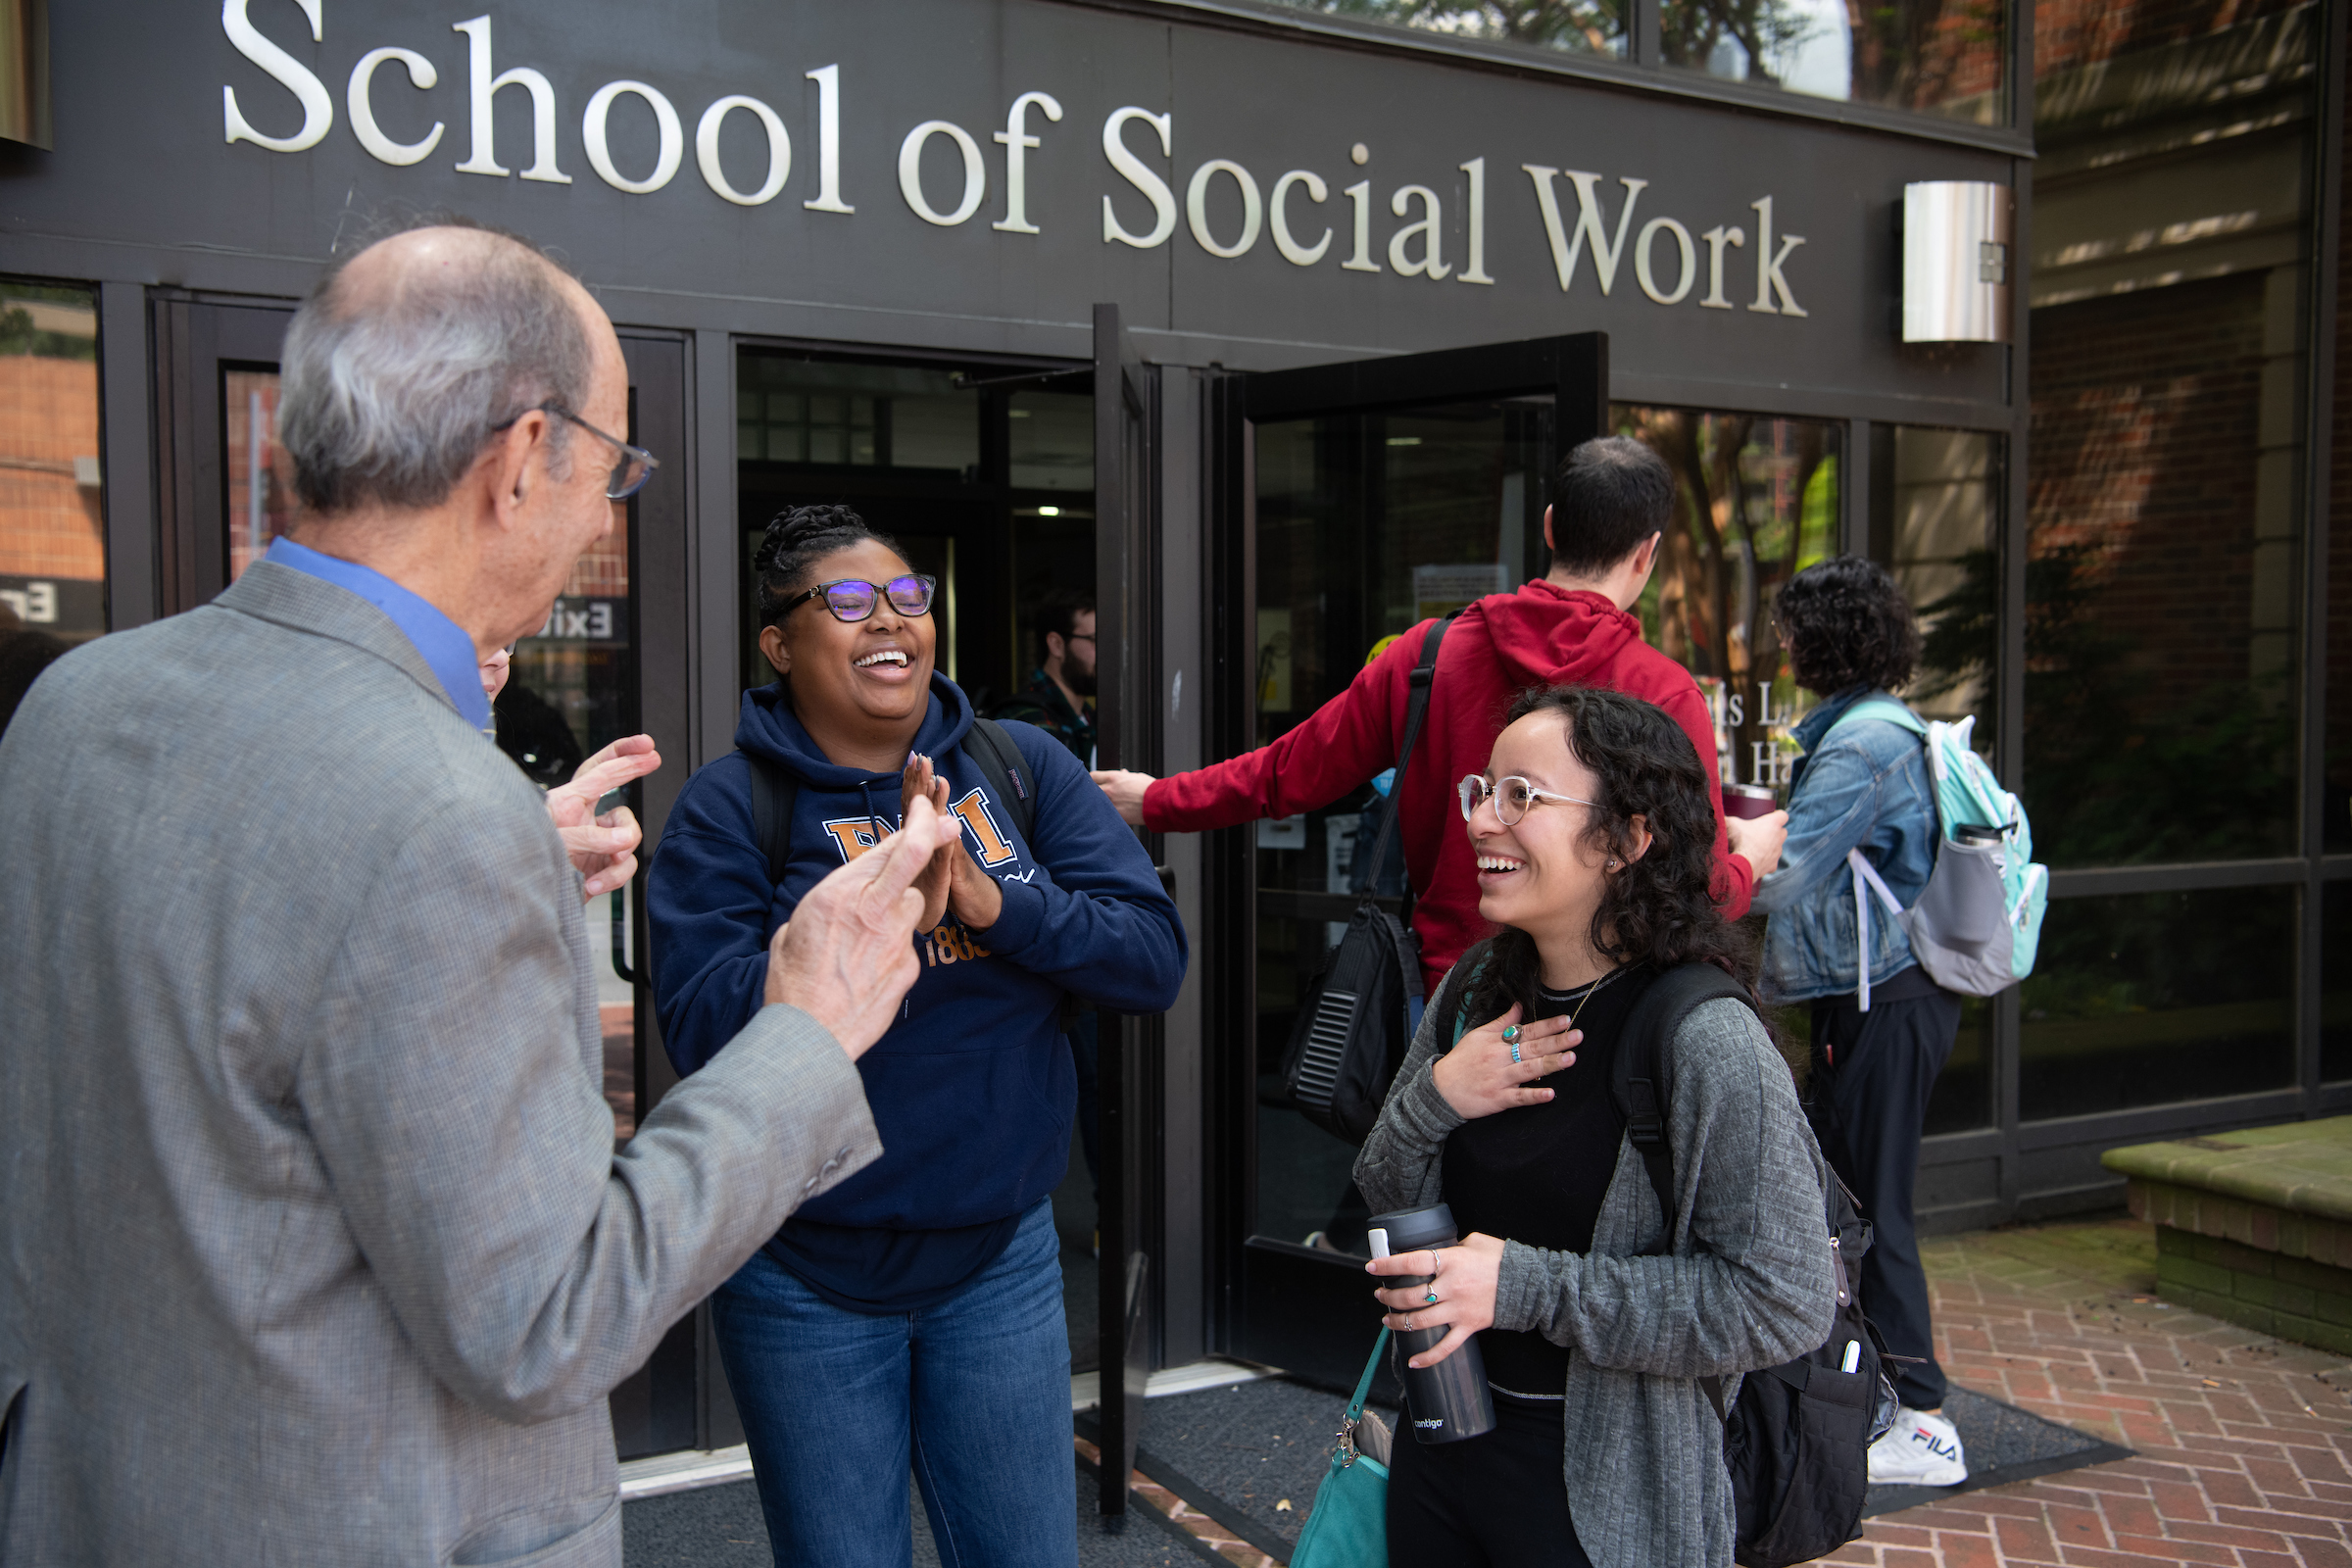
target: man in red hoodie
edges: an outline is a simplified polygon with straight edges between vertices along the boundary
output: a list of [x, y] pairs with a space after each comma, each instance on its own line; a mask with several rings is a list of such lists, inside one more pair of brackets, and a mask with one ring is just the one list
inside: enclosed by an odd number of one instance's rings
[[[1648, 582], [1675, 501], [1672, 474], [1653, 451], [1627, 437], [1585, 441], [1560, 462], [1544, 522], [1551, 569], [1515, 593], [1486, 596], [1464, 610], [1443, 638], [1423, 735], [1396, 789], [1407, 876], [1420, 895], [1413, 917], [1428, 990], [1489, 928], [1479, 915], [1475, 861], [1459, 818], [1454, 787], [1463, 776], [1484, 771], [1504, 711], [1518, 690], [1567, 683], [1606, 687], [1658, 704], [1688, 732], [1710, 778], [1718, 776], [1711, 710], [1688, 670], [1644, 643], [1633, 607]], [[1206, 768], [1159, 779], [1127, 770], [1093, 774], [1126, 821], [1157, 831], [1201, 831], [1330, 806], [1395, 765], [1407, 707], [1408, 685], [1429, 622], [1400, 635], [1331, 701], [1272, 744]], [[1725, 821], [1718, 787], [1715, 894], [1730, 918], [1745, 914], [1755, 881], [1777, 865], [1788, 815]]]

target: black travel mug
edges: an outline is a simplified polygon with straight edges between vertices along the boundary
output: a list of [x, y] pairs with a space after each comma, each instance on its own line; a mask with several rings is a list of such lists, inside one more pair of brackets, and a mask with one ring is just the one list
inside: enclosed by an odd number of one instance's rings
[[[1407, 1397], [1407, 1418], [1418, 1443], [1434, 1445], [1460, 1441], [1489, 1433], [1496, 1425], [1492, 1396], [1476, 1336], [1437, 1365], [1418, 1368], [1403, 1364], [1401, 1374]], [[1375, 1257], [1450, 1247], [1458, 1242], [1454, 1218], [1445, 1203], [1376, 1215], [1369, 1222], [1368, 1238]], [[1405, 1361], [1434, 1348], [1447, 1336], [1447, 1326], [1396, 1332], [1396, 1341]], [[1427, 1288], [1429, 1277], [1384, 1277], [1383, 1288]]]

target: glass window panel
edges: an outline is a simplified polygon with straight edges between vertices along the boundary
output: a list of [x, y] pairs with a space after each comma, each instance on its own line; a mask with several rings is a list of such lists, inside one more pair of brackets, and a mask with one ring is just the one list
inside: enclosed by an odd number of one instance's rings
[[[2326, 648], [2324, 763], [2321, 845], [2328, 854], [2352, 853], [2352, 225], [2339, 225], [2336, 282], [2338, 312], [2330, 461]], [[2352, 195], [2352, 160], [2345, 160], [2342, 195]], [[2352, 975], [2352, 964], [2334, 971]]]
[[2009, 120], [2005, 87], [2007, 12], [2005, 0], [1889, 0], [1866, 7], [1841, 0], [1663, 0], [1660, 19], [1662, 55], [1670, 65], [1820, 97], [1916, 111], [1984, 125], [2002, 125]]
[[[636, 502], [614, 504], [612, 529], [580, 557], [541, 629], [514, 645], [509, 681], [496, 699], [494, 714], [498, 745], [543, 789], [568, 780], [583, 759], [622, 736], [639, 731], [630, 561]], [[607, 894], [592, 902], [587, 912], [604, 1044], [605, 1090], [620, 1142], [633, 1135], [635, 1120], [635, 990], [615, 973], [608, 956], [618, 894]]]
[[1990, 1126], [1994, 1119], [1992, 1057], [1993, 1004], [1989, 998], [1962, 997], [1962, 1014], [1953, 1050], [1934, 1086], [1922, 1128], [1928, 1136], [1966, 1131]]
[[[923, 368], [807, 360], [770, 352], [747, 351], [738, 355], [738, 400], [747, 427], [756, 416], [764, 433], [760, 442], [745, 441], [738, 457], [747, 461], [947, 470], [965, 476], [976, 472], [980, 449], [980, 393], [961, 386], [954, 372]], [[1091, 468], [1083, 487], [1091, 488]]]
[[2038, 9], [2034, 231], [2025, 789], [2040, 857], [2059, 865], [2279, 855], [2295, 849], [2295, 715], [2304, 310], [2317, 7], [2099, 11], [2052, 4]]
[[1622, 55], [1626, 46], [1621, 0], [1272, 0], [1291, 9], [1351, 18], [1444, 35], [1589, 54]]
[[1881, 425], [1873, 431], [1871, 555], [1886, 564], [1920, 618], [1924, 644], [1919, 668], [1908, 698], [1924, 716], [1951, 721], [1975, 714], [1977, 749], [1990, 756], [1997, 731], [1994, 676], [2000, 581], [1997, 552], [2001, 441], [1981, 432]]
[[2339, 880], [2326, 883], [2322, 897], [2321, 1018], [2323, 1078], [2328, 1081], [2352, 1080], [2352, 881]]
[[227, 477], [228, 580], [234, 582], [250, 563], [261, 558], [274, 539], [291, 528], [295, 507], [291, 466], [276, 441], [275, 419], [279, 375], [274, 368], [230, 369], [223, 372], [222, 414], [225, 429], [222, 464]]
[[1789, 678], [1770, 616], [1772, 598], [1790, 576], [1836, 550], [1838, 513], [1838, 423], [1619, 405], [1613, 412], [1616, 427], [1657, 450], [1677, 476], [1677, 514], [1649, 585], [1638, 605], [1646, 640], [1688, 667], [1715, 709], [1719, 767], [1725, 782], [1784, 784], [1794, 754], [1787, 733], [1815, 701]]
[[2294, 1081], [2293, 1011], [2297, 917], [2294, 888], [2254, 888], [2053, 901], [2042, 931], [2034, 973], [2024, 982], [2019, 1106], [2024, 1120], [2044, 1119], [2285, 1087]]
[[66, 651], [106, 631], [106, 580], [94, 289], [0, 280], [0, 729], [40, 671]]
[[1018, 391], [1009, 399], [1008, 417], [1010, 481], [1013, 487], [1090, 492], [1094, 489], [1093, 400], [1088, 395]]
[[[1271, 742], [1330, 699], [1395, 635], [1484, 594], [1510, 590], [1546, 567], [1540, 521], [1551, 458], [1552, 410], [1546, 401], [1507, 401], [1272, 422], [1256, 426], [1258, 607], [1257, 741]], [[1278, 1072], [1300, 994], [1344, 927], [1325, 908], [1299, 909], [1295, 898], [1348, 890], [1357, 817], [1370, 793], [1361, 790], [1319, 811], [1257, 825], [1258, 940], [1257, 984], [1259, 1086], [1257, 1233], [1296, 1243], [1316, 1232], [1342, 1250], [1361, 1252], [1366, 1211], [1349, 1179], [1355, 1150], [1314, 1128], [1290, 1106]]]

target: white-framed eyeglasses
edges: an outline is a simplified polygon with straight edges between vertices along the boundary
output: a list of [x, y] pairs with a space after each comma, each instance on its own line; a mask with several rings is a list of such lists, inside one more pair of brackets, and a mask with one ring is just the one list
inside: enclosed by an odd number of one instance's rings
[[1598, 808], [1600, 803], [1540, 789], [1521, 776], [1508, 776], [1491, 783], [1479, 775], [1468, 775], [1456, 787], [1463, 819], [1469, 821], [1481, 804], [1490, 797], [1494, 799], [1497, 817], [1504, 826], [1516, 825], [1536, 802], [1550, 802], [1585, 805]]

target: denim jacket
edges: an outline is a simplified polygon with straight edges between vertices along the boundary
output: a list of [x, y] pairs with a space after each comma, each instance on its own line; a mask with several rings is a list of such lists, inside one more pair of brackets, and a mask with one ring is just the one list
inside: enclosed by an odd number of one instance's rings
[[[1932, 779], [1920, 737], [1892, 723], [1865, 717], [1822, 739], [1856, 701], [1887, 695], [1857, 686], [1824, 701], [1796, 726], [1792, 737], [1807, 754], [1799, 760], [1790, 798], [1788, 831], [1779, 867], [1757, 883], [1751, 907], [1769, 915], [1764, 952], [1764, 987], [1773, 1002], [1799, 1002], [1849, 994], [1858, 988], [1855, 898], [1846, 853], [1857, 846], [1907, 908], [1924, 890], [1934, 866], [1938, 837]], [[1871, 980], [1875, 987], [1915, 962], [1906, 933], [1875, 904], [1871, 929]]]

